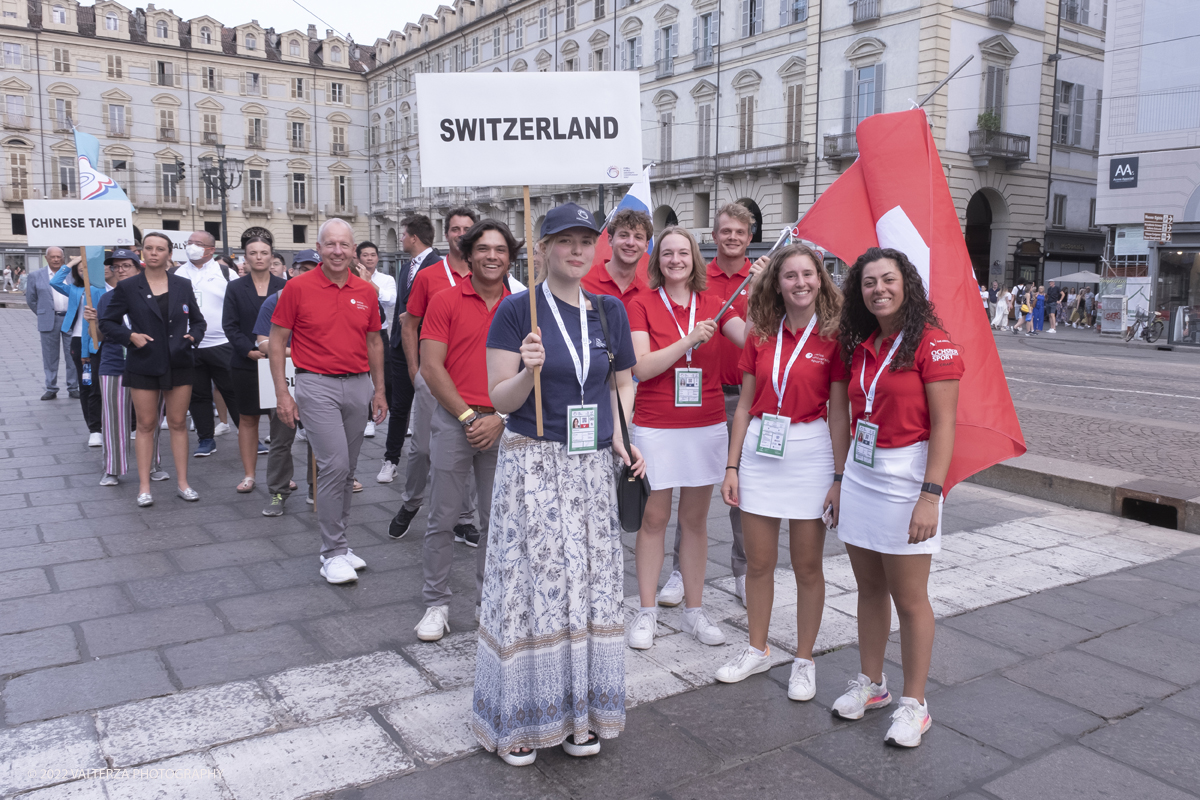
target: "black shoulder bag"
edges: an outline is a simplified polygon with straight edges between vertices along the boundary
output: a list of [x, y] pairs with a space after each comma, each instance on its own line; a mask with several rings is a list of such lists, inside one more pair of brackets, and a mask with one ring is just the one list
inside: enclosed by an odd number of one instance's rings
[[[629, 465], [622, 464], [617, 482], [617, 500], [621, 528], [627, 532], [635, 532], [640, 529], [646, 505], [651, 489], [648, 479], [644, 476], [638, 477]], [[609, 363], [607, 378], [609, 384], [617, 394], [618, 413], [622, 439], [626, 452], [632, 460], [632, 448], [620, 394], [616, 391], [614, 362], [615, 358], [612, 347], [612, 341], [602, 300], [599, 296], [587, 294], [586, 296], [597, 310], [605, 339]], [[581, 309], [581, 313], [587, 312]]]

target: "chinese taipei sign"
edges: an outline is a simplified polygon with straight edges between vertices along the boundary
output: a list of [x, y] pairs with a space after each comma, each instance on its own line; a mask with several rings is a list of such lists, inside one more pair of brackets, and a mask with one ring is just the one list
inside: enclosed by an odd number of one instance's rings
[[642, 137], [638, 75], [632, 72], [542, 73], [416, 74], [422, 185], [432, 187], [485, 186], [516, 186], [529, 184], [628, 183], [638, 180], [642, 172]]
[[24, 211], [27, 221], [28, 243], [29, 247], [43, 247], [54, 246], [67, 247], [97, 245], [129, 246], [134, 243], [131, 209], [129, 200], [24, 200]]

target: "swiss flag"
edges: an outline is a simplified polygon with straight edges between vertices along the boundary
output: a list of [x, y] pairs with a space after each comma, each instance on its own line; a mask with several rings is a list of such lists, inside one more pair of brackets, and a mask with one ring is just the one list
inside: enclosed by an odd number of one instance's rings
[[823, 246], [849, 264], [872, 245], [904, 251], [921, 274], [927, 291], [950, 338], [962, 348], [965, 372], [960, 384], [954, 454], [944, 486], [946, 492], [963, 479], [1004, 460], [1024, 454], [1026, 448], [995, 343], [981, 301], [960, 225], [925, 113], [919, 110], [870, 116], [856, 128], [859, 158], [825, 191], [800, 222], [794, 234]]

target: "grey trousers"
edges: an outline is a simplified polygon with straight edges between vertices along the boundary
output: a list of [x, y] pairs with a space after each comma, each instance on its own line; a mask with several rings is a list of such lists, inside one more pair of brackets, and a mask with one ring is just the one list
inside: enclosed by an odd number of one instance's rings
[[[414, 395], [411, 414], [412, 434], [406, 469], [405, 488], [402, 498], [402, 506], [410, 511], [416, 511], [423, 503], [431, 468], [431, 425], [435, 410], [441, 409], [438, 403], [434, 398], [419, 371], [414, 384]], [[457, 522], [464, 524], [474, 522], [477, 499], [473, 481], [467, 503]]]
[[423, 542], [424, 599], [427, 606], [448, 605], [451, 595], [449, 582], [454, 550], [454, 528], [468, 503], [468, 478], [473, 473], [479, 496], [480, 541], [476, 551], [476, 603], [481, 602], [492, 497], [492, 489], [498, 458], [499, 439], [487, 450], [476, 450], [471, 446], [461, 425], [452, 415], [439, 405], [433, 414], [431, 435], [432, 447], [432, 477], [430, 510]]
[[[729, 507], [729, 515], [733, 537], [731, 546], [730, 563], [732, 572], [735, 577], [740, 577], [746, 574], [746, 559], [741, 521], [740, 508], [736, 507]], [[733, 416], [739, 399], [739, 393], [725, 394], [725, 399], [727, 414], [727, 427], [731, 432]], [[677, 519], [673, 555], [672, 570], [678, 572], [680, 563], [679, 554], [682, 533]]]
[[78, 391], [80, 387], [79, 378], [70, 350], [71, 334], [61, 332], [61, 327], [65, 318], [65, 313], [55, 315], [55, 326], [52, 331], [40, 332], [45, 384], [46, 391], [58, 391], [58, 373], [60, 352], [66, 363], [67, 387], [69, 391]]
[[336, 378], [310, 373], [301, 373], [296, 376], [295, 399], [317, 462], [316, 511], [322, 538], [322, 555], [329, 557], [345, 554], [347, 549], [346, 534], [351, 506], [354, 475], [368, 415], [368, 407], [374, 391], [370, 376], [365, 374], [350, 378]]
[[[269, 417], [270, 427], [270, 447], [267, 462], [266, 475], [269, 494], [282, 494], [285, 500], [291, 495], [290, 483], [294, 474], [292, 451], [297, 429], [288, 426], [279, 420], [275, 410], [271, 409]], [[312, 447], [309, 442], [305, 459], [307, 479], [311, 491], [313, 480], [311, 462]]]

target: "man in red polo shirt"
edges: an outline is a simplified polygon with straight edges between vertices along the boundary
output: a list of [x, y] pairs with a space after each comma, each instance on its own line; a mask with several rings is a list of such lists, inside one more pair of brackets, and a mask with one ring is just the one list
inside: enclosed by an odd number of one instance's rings
[[583, 289], [593, 294], [614, 296], [621, 300], [627, 311], [635, 298], [650, 291], [644, 279], [637, 274], [638, 263], [646, 253], [648, 244], [653, 234], [653, 222], [647, 213], [627, 208], [617, 212], [609, 223], [607, 229], [612, 256], [609, 261], [595, 264], [582, 280]]
[[[352, 274], [349, 269], [355, 254], [354, 231], [344, 220], [330, 219], [320, 227], [317, 248], [322, 265], [288, 282], [280, 294], [273, 316], [268, 353], [278, 401], [277, 416], [291, 428], [301, 416], [318, 466], [315, 494], [317, 516], [322, 535], [321, 574], [330, 584], [356, 581], [356, 571], [367, 565], [347, 547], [346, 535], [356, 466], [369, 410], [376, 425], [382, 423], [387, 413], [383, 368], [384, 353], [377, 296], [371, 284]], [[289, 339], [295, 375], [295, 401], [289, 392], [285, 376], [285, 352]]]
[[421, 334], [421, 373], [438, 404], [431, 422], [431, 454], [432, 476], [431, 505], [423, 546], [425, 616], [416, 628], [419, 640], [436, 641], [449, 629], [447, 621], [455, 524], [468, 503], [468, 482], [473, 472], [477, 486], [480, 528], [476, 558], [477, 605], [482, 591], [493, 481], [498, 457], [498, 443], [506, 423], [496, 413], [489, 399], [486, 344], [491, 321], [502, 299], [510, 293], [506, 282], [511, 258], [517, 251], [517, 242], [505, 224], [485, 218], [461, 237], [460, 244], [470, 263], [471, 276], [439, 294], [430, 302]]

